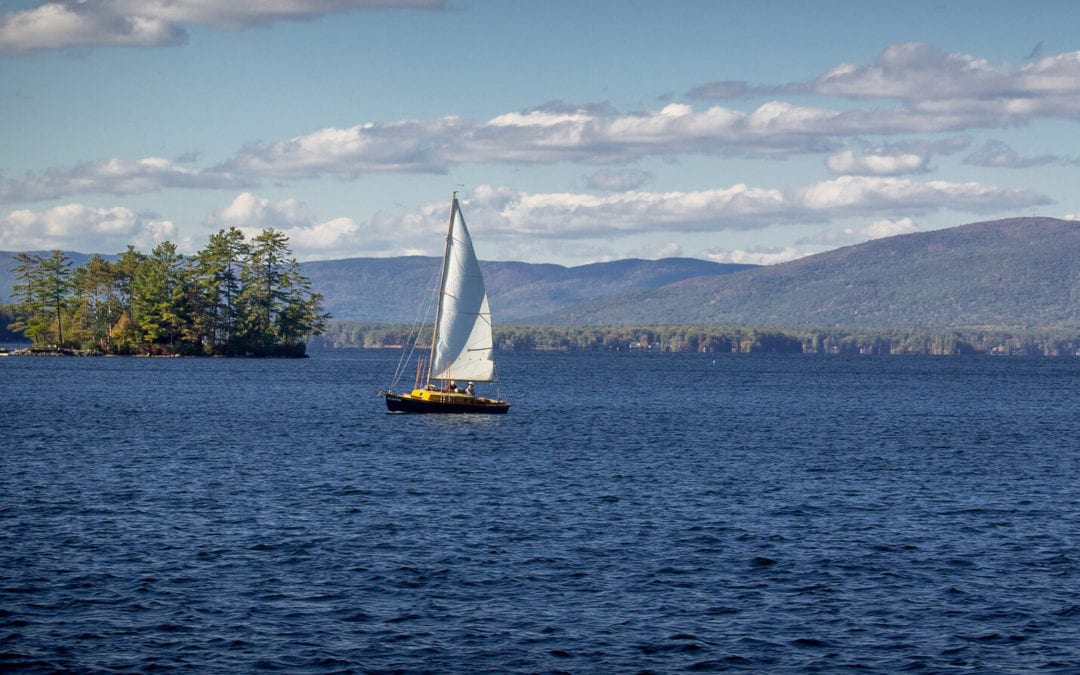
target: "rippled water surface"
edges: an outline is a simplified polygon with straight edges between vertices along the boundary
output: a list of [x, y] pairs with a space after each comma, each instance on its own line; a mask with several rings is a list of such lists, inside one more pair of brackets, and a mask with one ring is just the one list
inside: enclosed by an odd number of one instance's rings
[[508, 354], [501, 361], [502, 393], [515, 403], [508, 415], [483, 418], [388, 415], [375, 392], [387, 386], [398, 353], [330, 351], [299, 361], [257, 360], [0, 358], [0, 669], [232, 672], [274, 668], [290, 672], [624, 672], [842, 670], [950, 672], [1080, 672], [1080, 360], [710, 355]]

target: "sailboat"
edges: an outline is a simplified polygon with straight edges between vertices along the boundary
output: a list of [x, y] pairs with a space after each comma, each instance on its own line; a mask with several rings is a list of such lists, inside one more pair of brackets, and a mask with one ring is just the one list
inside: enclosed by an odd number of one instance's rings
[[[490, 310], [481, 270], [455, 192], [452, 201], [439, 287], [430, 356], [426, 364], [418, 362], [416, 382], [411, 393], [384, 392], [388, 412], [419, 413], [462, 413], [503, 414], [511, 407], [508, 401], [475, 395], [474, 382], [494, 382], [493, 340]], [[466, 387], [458, 389], [459, 382], [468, 382]]]

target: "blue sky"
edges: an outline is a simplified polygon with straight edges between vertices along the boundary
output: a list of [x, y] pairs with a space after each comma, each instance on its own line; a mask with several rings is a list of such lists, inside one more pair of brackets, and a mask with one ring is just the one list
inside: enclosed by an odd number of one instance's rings
[[131, 243], [145, 251], [167, 238], [191, 254], [221, 227], [282, 229], [300, 260], [438, 253], [452, 191], [458, 190], [481, 259], [576, 264], [629, 257], [694, 257], [726, 262], [774, 263], [878, 237], [1025, 214], [1080, 219], [1080, 2], [779, 2], [380, 0], [268, 0], [254, 4], [206, 0], [96, 0], [53, 2], [0, 0], [0, 250], [61, 249], [115, 254]]

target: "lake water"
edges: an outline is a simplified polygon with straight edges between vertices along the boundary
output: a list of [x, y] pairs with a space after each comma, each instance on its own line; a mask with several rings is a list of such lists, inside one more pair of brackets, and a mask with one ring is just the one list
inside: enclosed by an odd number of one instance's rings
[[1053, 359], [545, 353], [501, 355], [502, 394], [514, 403], [508, 416], [389, 416], [376, 392], [388, 386], [398, 352], [320, 351], [307, 360], [0, 358], [0, 669], [110, 671], [462, 672], [896, 671], [959, 672], [1080, 672], [1080, 360]]

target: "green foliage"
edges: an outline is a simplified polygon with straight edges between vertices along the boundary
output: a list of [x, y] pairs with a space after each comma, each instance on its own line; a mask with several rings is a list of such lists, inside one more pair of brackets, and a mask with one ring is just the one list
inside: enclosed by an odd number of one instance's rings
[[263, 352], [275, 345], [297, 345], [307, 336], [321, 332], [328, 317], [320, 311], [322, 295], [312, 293], [309, 281], [299, 272], [299, 264], [289, 253], [286, 236], [278, 231], [268, 228], [252, 240], [247, 259], [240, 276], [242, 285], [238, 298], [242, 319], [240, 326], [247, 349]]
[[84, 344], [92, 344], [96, 350], [109, 351], [111, 346], [111, 331], [114, 324], [119, 320], [121, 307], [116, 289], [115, 281], [117, 272], [115, 266], [96, 254], [84, 265], [74, 270], [73, 281], [75, 295], [83, 301], [79, 303], [74, 319], [74, 325], [81, 329], [77, 337], [77, 341]]
[[1080, 327], [1080, 222], [1045, 218], [1016, 218], [880, 239], [788, 262], [656, 288], [603, 297], [540, 318], [543, 323], [629, 325], [647, 323], [679, 323], [796, 326], [836, 326], [849, 328], [892, 329], [920, 326], [941, 330], [963, 326]]
[[14, 307], [15, 320], [8, 324], [8, 329], [22, 334], [36, 343], [62, 348], [65, 344], [64, 327], [72, 289], [71, 259], [57, 249], [48, 258], [35, 254], [21, 253], [15, 256], [16, 264], [12, 271], [16, 280], [11, 293], [16, 300]]
[[[495, 347], [502, 351], [554, 350], [569, 351], [597, 351], [795, 353], [880, 355], [885, 354], [914, 354], [955, 355], [966, 354], [1072, 356], [1080, 352], [1080, 329], [1067, 330], [1019, 331], [1000, 328], [932, 329], [865, 329], [752, 327], [729, 325], [610, 326], [604, 327], [528, 326], [495, 326]], [[331, 321], [315, 345], [328, 348], [408, 348], [416, 329], [411, 325]], [[420, 329], [417, 347], [426, 348], [430, 329], [429, 325]]]
[[[480, 263], [492, 308], [499, 322], [522, 321], [556, 312], [578, 303], [623, 293], [633, 289], [654, 288], [695, 278], [732, 274], [753, 267], [748, 265], [721, 264], [703, 260], [674, 258], [658, 260], [623, 260], [571, 267], [549, 264], [485, 261]], [[392, 324], [414, 320], [418, 308], [431, 299], [433, 287], [437, 286], [441, 258], [411, 256], [391, 258], [362, 258], [305, 262], [302, 267], [315, 288], [325, 296], [324, 306], [340, 319]]]
[[313, 292], [290, 253], [286, 236], [273, 230], [264, 230], [250, 247], [239, 230], [231, 229], [212, 236], [207, 248], [187, 260], [170, 241], [161, 242], [147, 256], [130, 247], [112, 263], [96, 255], [72, 271], [70, 259], [57, 250], [49, 257], [23, 253], [15, 255], [13, 295], [16, 301], [5, 324], [33, 341], [35, 346], [77, 346], [82, 349], [114, 354], [190, 354], [280, 356], [303, 356], [307, 338], [322, 331], [328, 318], [321, 310], [321, 296]]
[[18, 315], [14, 305], [0, 304], [0, 343], [14, 343], [25, 342], [26, 338], [8, 327], [17, 323]]
[[197, 315], [196, 331], [208, 352], [236, 353], [243, 349], [239, 339], [240, 311], [239, 299], [241, 288], [240, 272], [250, 249], [241, 231], [234, 227], [211, 235], [206, 247], [197, 254], [193, 278], [193, 288], [202, 310]]
[[143, 342], [149, 345], [161, 345], [174, 346], [178, 340], [181, 329], [187, 322], [187, 308], [184, 295], [185, 265], [183, 256], [178, 253], [173, 243], [165, 241], [154, 248], [151, 253], [137, 268], [132, 282], [131, 293], [132, 316]]

